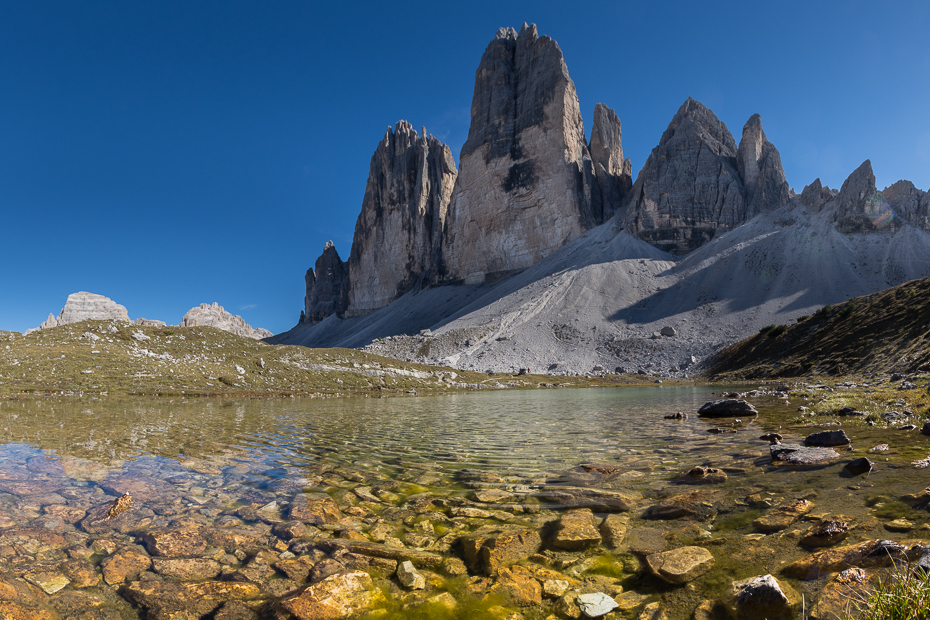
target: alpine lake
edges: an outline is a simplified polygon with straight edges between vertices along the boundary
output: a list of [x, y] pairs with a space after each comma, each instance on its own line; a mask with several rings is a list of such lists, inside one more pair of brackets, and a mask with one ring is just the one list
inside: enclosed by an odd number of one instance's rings
[[[928, 485], [927, 471], [912, 464], [930, 455], [930, 438], [894, 419], [871, 424], [859, 417], [801, 416], [798, 409], [843, 386], [793, 384], [789, 390], [687, 386], [475, 392], [425, 397], [234, 400], [210, 399], [32, 398], [0, 402], [0, 614], [10, 618], [157, 619], [339, 618], [564, 618], [591, 617], [682, 620], [732, 617], [732, 582], [770, 574], [790, 596], [781, 618], [834, 618], [896, 559], [911, 558], [920, 539], [930, 540], [930, 519], [920, 492]], [[773, 464], [765, 433], [780, 433], [784, 444], [801, 444], [810, 433], [843, 428], [853, 448], [837, 447], [840, 458], [817, 467]], [[704, 419], [696, 414], [701, 405], [736, 390], [759, 410], [758, 417]], [[867, 455], [874, 470], [854, 476], [843, 466]], [[606, 609], [582, 604], [584, 594], [602, 594]], [[864, 569], [857, 579], [837, 580], [837, 572], [855, 566]], [[887, 409], [906, 410], [906, 392]]]

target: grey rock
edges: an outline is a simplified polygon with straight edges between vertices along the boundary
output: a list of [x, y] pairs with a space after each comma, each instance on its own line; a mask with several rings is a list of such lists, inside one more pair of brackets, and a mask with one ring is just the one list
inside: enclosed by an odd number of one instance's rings
[[579, 595], [576, 599], [576, 603], [582, 612], [588, 617], [594, 618], [604, 616], [620, 606], [612, 597], [600, 592]]
[[153, 327], [166, 327], [167, 323], [163, 321], [157, 320], [152, 320], [144, 318], [138, 318], [133, 321], [134, 325]]
[[758, 412], [753, 405], [744, 400], [738, 399], [722, 399], [704, 404], [698, 411], [699, 417], [729, 417], [756, 416]]
[[800, 202], [813, 211], [818, 212], [822, 209], [824, 205], [832, 201], [835, 197], [837, 192], [828, 187], [822, 186], [821, 180], [817, 178], [809, 185], [804, 187], [800, 196]]
[[748, 210], [743, 218], [748, 219], [760, 213], [771, 211], [786, 205], [789, 201], [789, 189], [778, 151], [767, 139], [762, 127], [760, 115], [755, 114], [745, 124], [738, 150], [737, 166], [746, 192]]
[[892, 208], [896, 217], [900, 217], [912, 225], [930, 233], [930, 194], [918, 189], [909, 181], [901, 180], [884, 189], [882, 193], [883, 198]]
[[890, 210], [875, 186], [875, 180], [870, 161], [866, 160], [845, 181], [833, 203], [828, 207], [832, 212], [837, 230], [845, 234], [871, 232], [880, 229], [894, 231], [900, 227], [891, 215]]
[[701, 103], [689, 98], [680, 108], [664, 133], [657, 147], [652, 150], [632, 189], [626, 208], [626, 227], [629, 232], [655, 246], [673, 254], [686, 254], [712, 239], [718, 232], [728, 230], [748, 219], [745, 192], [737, 167], [737, 146], [728, 129], [714, 114]]
[[527, 268], [595, 225], [601, 212], [593, 164], [587, 146], [577, 95], [558, 44], [547, 36], [539, 36], [534, 25], [524, 25], [518, 35], [513, 29], [502, 29], [486, 49], [477, 70], [468, 139], [462, 147], [459, 170], [443, 236], [441, 280], [481, 283]]
[[600, 221], [605, 221], [621, 210], [624, 198], [632, 187], [632, 166], [629, 158], [623, 159], [621, 123], [617, 114], [603, 103], [598, 103], [595, 107], [589, 148], [600, 194], [601, 212]]
[[306, 288], [305, 307], [301, 322], [315, 324], [334, 314], [341, 315], [345, 310], [348, 304], [348, 266], [339, 256], [332, 241], [328, 241], [325, 245], [323, 253], [317, 259], [314, 267], [307, 271], [305, 277]]
[[804, 440], [805, 446], [824, 447], [840, 446], [850, 444], [850, 439], [842, 429], [836, 430], [823, 431], [811, 434]]
[[772, 463], [776, 464], [797, 465], [814, 465], [830, 463], [842, 457], [838, 452], [829, 448], [809, 447], [793, 444], [772, 444], [770, 447], [770, 456]]
[[245, 337], [256, 339], [266, 338], [273, 335], [270, 331], [262, 328], [254, 328], [250, 325], [239, 315], [232, 315], [216, 302], [209, 304], [202, 304], [189, 310], [184, 316], [181, 322], [180, 327], [210, 326]]
[[673, 337], [677, 335], [677, 331], [673, 327], [669, 326], [664, 326], [660, 331], [660, 335], [667, 337]]
[[794, 613], [794, 609], [800, 601], [800, 597], [792, 590], [785, 585], [779, 583], [771, 574], [756, 577], [732, 583], [728, 593], [727, 600], [737, 620], [751, 620], [766, 618], [772, 620], [792, 618]]
[[423, 129], [419, 136], [409, 122], [401, 120], [392, 129], [388, 128], [371, 159], [369, 176], [360, 214], [357, 221], [348, 266], [348, 292], [345, 316], [360, 316], [382, 307], [409, 291], [416, 290], [429, 283], [438, 260], [443, 227], [457, 173], [453, 156], [448, 147]]
[[853, 475], [858, 475], [871, 472], [873, 469], [874, 463], [865, 457], [854, 459], [854, 460], [846, 464], [844, 470]]
[[922, 428], [921, 429], [921, 433], [925, 435], [930, 435], [930, 422], [925, 422]]
[[57, 317], [52, 314], [38, 328], [27, 330], [27, 334], [34, 331], [87, 320], [114, 320], [130, 322], [129, 316], [125, 307], [102, 295], [82, 291], [70, 294], [63, 308]]

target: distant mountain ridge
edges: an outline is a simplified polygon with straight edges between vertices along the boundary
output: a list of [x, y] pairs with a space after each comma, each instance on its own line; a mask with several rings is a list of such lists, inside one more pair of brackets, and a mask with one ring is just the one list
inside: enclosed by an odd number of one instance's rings
[[[272, 342], [377, 347], [379, 338], [430, 329], [432, 333], [498, 333], [504, 306], [517, 325], [523, 316], [554, 312], [553, 324], [581, 323], [579, 333], [597, 328], [599, 336], [549, 340], [535, 330], [491, 344], [479, 338], [453, 339], [445, 355], [436, 341], [432, 354], [416, 356], [395, 340], [396, 355], [451, 363], [449, 355], [495, 369], [521, 367], [547, 350], [557, 368], [585, 372], [594, 367], [642, 369], [659, 341], [637, 326], [662, 327], [657, 320], [715, 322], [692, 336], [692, 344], [667, 345], [658, 363], [679, 370], [764, 323], [780, 318], [930, 274], [930, 195], [903, 180], [879, 193], [869, 160], [853, 172], [838, 191], [823, 186], [817, 178], [798, 195], [789, 189], [777, 149], [768, 140], [757, 113], [745, 123], [738, 146], [728, 128], [707, 107], [690, 98], [682, 104], [632, 184], [630, 160], [623, 158], [619, 117], [603, 103], [596, 106], [590, 141], [586, 141], [575, 88], [558, 44], [526, 24], [519, 32], [502, 28], [486, 50], [477, 69], [470, 130], [456, 171], [449, 149], [423, 131], [418, 136], [404, 120], [388, 132], [375, 153], [348, 263], [341, 260], [330, 242], [307, 276], [307, 297], [299, 325]], [[589, 283], [575, 298], [528, 293], [545, 281], [547, 290], [570, 286], [553, 268]], [[572, 304], [593, 294], [599, 308], [571, 315]], [[605, 332], [618, 341], [645, 337], [647, 345], [604, 344]], [[737, 277], [752, 278], [752, 286], [732, 284]], [[602, 353], [633, 348], [641, 353]], [[533, 354], [540, 341], [550, 348]], [[584, 342], [600, 344], [582, 352]], [[741, 298], [737, 306], [720, 301]]]

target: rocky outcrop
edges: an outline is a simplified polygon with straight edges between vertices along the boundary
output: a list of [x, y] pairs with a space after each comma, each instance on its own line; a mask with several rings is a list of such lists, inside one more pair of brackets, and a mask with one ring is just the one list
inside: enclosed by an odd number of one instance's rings
[[308, 269], [305, 276], [306, 291], [305, 300], [305, 308], [301, 316], [301, 323], [309, 323], [314, 324], [334, 314], [342, 314], [347, 306], [348, 268], [347, 264], [341, 260], [332, 241], [328, 241], [325, 245], [323, 253], [317, 258], [314, 268]]
[[870, 232], [888, 224], [895, 226], [890, 208], [885, 204], [881, 194], [876, 191], [875, 180], [870, 161], [866, 160], [846, 179], [834, 201], [829, 207], [832, 211], [837, 230], [844, 233]]
[[211, 304], [202, 304], [189, 310], [183, 317], [180, 327], [210, 326], [242, 336], [257, 339], [267, 338], [273, 335], [270, 331], [260, 328], [253, 328], [249, 325], [238, 315], [233, 315], [215, 302]]
[[57, 317], [52, 314], [37, 328], [29, 330], [25, 333], [30, 333], [34, 331], [87, 320], [107, 320], [130, 321], [127, 309], [123, 306], [104, 296], [87, 292], [77, 292], [69, 295], [63, 309]]
[[710, 240], [720, 231], [728, 230], [745, 221], [748, 211], [744, 188], [738, 171], [737, 148], [732, 136], [724, 124], [701, 103], [689, 98], [680, 108], [648, 158], [634, 185], [627, 207], [626, 226], [631, 233], [657, 247], [673, 254], [686, 254]]
[[459, 172], [445, 226], [440, 281], [488, 282], [508, 273], [528, 267], [595, 225], [601, 212], [600, 197], [586, 140], [577, 95], [559, 46], [548, 36], [539, 36], [535, 26], [525, 24], [518, 35], [512, 28], [501, 29], [486, 49], [477, 70], [468, 138], [461, 151]]
[[884, 189], [882, 193], [884, 199], [894, 211], [896, 216], [925, 231], [930, 233], [930, 193], [919, 190], [910, 181], [901, 180]]
[[605, 221], [621, 210], [624, 198], [629, 192], [632, 186], [632, 165], [629, 158], [624, 159], [621, 141], [622, 136], [620, 119], [615, 112], [602, 103], [598, 103], [595, 107], [589, 149], [593, 163], [600, 195], [601, 210], [600, 221]]
[[743, 218], [747, 219], [761, 213], [779, 208], [789, 203], [789, 188], [777, 149], [767, 139], [762, 127], [760, 115], [754, 114], [744, 126], [737, 154], [737, 167], [745, 189], [748, 209]]
[[800, 202], [813, 211], [818, 212], [828, 203], [832, 201], [836, 196], [837, 192], [825, 186], [822, 186], [821, 180], [817, 177], [811, 184], [804, 187], [800, 196]]
[[357, 221], [348, 267], [348, 293], [345, 316], [358, 316], [380, 308], [407, 292], [429, 283], [438, 257], [443, 225], [455, 182], [456, 170], [454, 159], [448, 147], [423, 129], [419, 136], [408, 121], [399, 121], [393, 131], [389, 128], [371, 159], [370, 171], [360, 214]]

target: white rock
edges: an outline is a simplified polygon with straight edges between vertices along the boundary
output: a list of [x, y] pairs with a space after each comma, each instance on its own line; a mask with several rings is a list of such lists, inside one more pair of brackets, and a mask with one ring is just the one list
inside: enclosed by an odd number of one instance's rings
[[188, 311], [183, 318], [179, 327], [211, 326], [242, 336], [257, 339], [267, 338], [273, 335], [270, 331], [260, 328], [254, 328], [245, 322], [241, 316], [233, 315], [215, 302], [211, 304], [203, 304]]
[[139, 331], [134, 331], [131, 335], [132, 338], [136, 340], [141, 342], [143, 341], [147, 341], [151, 340], [151, 337]]
[[611, 597], [603, 593], [594, 593], [579, 595], [576, 600], [576, 604], [586, 616], [593, 618], [602, 616], [619, 607], [619, 604]]

